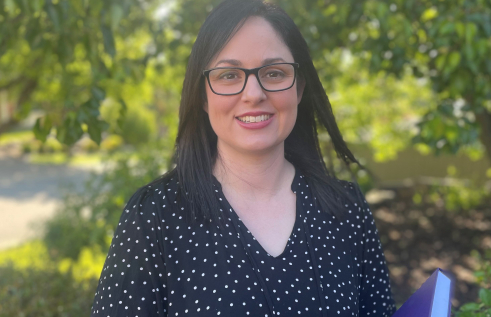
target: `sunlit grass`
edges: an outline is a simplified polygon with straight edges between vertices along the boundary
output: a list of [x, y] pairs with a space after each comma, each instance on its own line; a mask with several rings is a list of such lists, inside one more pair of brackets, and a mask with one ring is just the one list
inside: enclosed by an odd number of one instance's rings
[[9, 144], [22, 142], [26, 142], [34, 139], [34, 135], [32, 131], [31, 130], [28, 130], [24, 131], [6, 132], [2, 134], [0, 134], [0, 146], [4, 146]]
[[64, 164], [68, 163], [69, 159], [67, 154], [63, 153], [34, 153], [29, 156], [28, 162], [32, 164]]
[[75, 165], [73, 166], [82, 165], [95, 165], [103, 163], [105, 160], [106, 155], [102, 153], [92, 153], [90, 154], [78, 154], [72, 157], [69, 162], [69, 165]]
[[32, 164], [53, 164], [57, 165], [66, 164], [72, 166], [76, 166], [97, 165], [103, 163], [105, 160], [105, 154], [101, 153], [84, 153], [76, 154], [71, 157], [65, 153], [33, 153], [28, 157], [28, 162]]

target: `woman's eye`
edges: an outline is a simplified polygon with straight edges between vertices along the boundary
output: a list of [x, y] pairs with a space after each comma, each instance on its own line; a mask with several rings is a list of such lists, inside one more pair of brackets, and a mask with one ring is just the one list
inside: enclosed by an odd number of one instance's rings
[[267, 73], [266, 76], [270, 78], [277, 78], [284, 77], [284, 76], [283, 72], [277, 71], [271, 71]]
[[233, 72], [228, 72], [221, 74], [219, 77], [219, 79], [228, 80], [233, 80], [238, 78], [239, 77], [237, 73]]

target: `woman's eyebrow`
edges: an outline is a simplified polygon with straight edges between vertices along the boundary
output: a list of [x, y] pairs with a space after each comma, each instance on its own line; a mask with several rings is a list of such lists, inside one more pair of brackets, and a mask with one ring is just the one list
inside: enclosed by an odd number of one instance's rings
[[234, 65], [234, 66], [238, 67], [242, 65], [240, 61], [233, 59], [223, 59], [225, 60], [221, 60], [215, 64], [215, 67], [219, 66], [218, 65], [223, 63], [228, 64]]
[[275, 57], [277, 58], [270, 58], [263, 60], [263, 61], [262, 65], [266, 65], [279, 62], [285, 62], [285, 60], [284, 59], [280, 57]]
[[[233, 59], [224, 59], [217, 62], [214, 67], [216, 67], [221, 64], [229, 64], [238, 67], [242, 65], [242, 64], [239, 60]], [[280, 62], [284, 62], [286, 61], [282, 58], [280, 57], [276, 57], [274, 58], [268, 58], [264, 60], [263, 59], [262, 65], [265, 65]]]

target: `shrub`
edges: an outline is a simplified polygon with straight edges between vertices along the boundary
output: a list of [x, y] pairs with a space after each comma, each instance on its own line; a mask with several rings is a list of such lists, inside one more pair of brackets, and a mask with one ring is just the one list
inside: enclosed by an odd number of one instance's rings
[[112, 134], [111, 134], [102, 140], [101, 145], [101, 150], [108, 152], [113, 152], [118, 149], [122, 146], [124, 141], [122, 137], [118, 135]]
[[481, 286], [479, 293], [479, 298], [476, 302], [466, 303], [455, 313], [455, 317], [491, 317], [491, 250], [487, 250], [487, 251], [484, 257], [480, 255], [474, 251], [473, 254], [478, 260], [481, 264], [477, 271], [475, 272], [475, 276], [479, 285]]
[[128, 104], [127, 113], [121, 118], [121, 104], [111, 100], [107, 100], [101, 108], [101, 115], [104, 120], [109, 123], [110, 127], [108, 132], [117, 134], [121, 136], [126, 144], [137, 146], [148, 142], [155, 138], [157, 131], [156, 113], [144, 106], [138, 105]]
[[55, 269], [46, 268], [41, 270], [30, 268], [23, 270], [18, 270], [12, 265], [0, 267], [0, 316], [1, 317], [15, 317], [19, 316], [28, 317], [84, 317], [89, 315], [97, 283], [96, 279], [87, 280], [83, 282], [75, 281], [70, 270], [64, 274]]
[[100, 274], [106, 255], [96, 248], [83, 248], [76, 260], [65, 258], [55, 261], [50, 258], [48, 250], [42, 241], [36, 240], [0, 252], [0, 317], [40, 317], [88, 316]]
[[451, 184], [444, 185], [438, 184], [427, 186], [419, 186], [413, 197], [413, 201], [417, 204], [423, 203], [432, 204], [438, 204], [445, 208], [445, 210], [452, 212], [462, 212], [466, 213], [475, 208], [482, 206], [486, 206], [491, 200], [491, 191], [488, 187], [472, 182], [468, 184], [462, 181], [456, 181]]
[[153, 180], [163, 173], [166, 163], [165, 158], [170, 155], [160, 150], [158, 145], [152, 145], [138, 153], [120, 153], [114, 154], [110, 169], [101, 175], [93, 174], [85, 184], [83, 190], [79, 191], [67, 187], [62, 205], [55, 216], [46, 223], [46, 232], [44, 240], [53, 258], [66, 258], [77, 259], [84, 247], [99, 247], [103, 253], [107, 252], [114, 230], [120, 217], [125, 203], [138, 188]]

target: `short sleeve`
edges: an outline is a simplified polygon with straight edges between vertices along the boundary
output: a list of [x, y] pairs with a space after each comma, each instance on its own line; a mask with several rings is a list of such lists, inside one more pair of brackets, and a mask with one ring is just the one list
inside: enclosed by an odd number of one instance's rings
[[362, 226], [363, 230], [362, 237], [362, 246], [363, 244], [362, 257], [361, 285], [360, 302], [360, 316], [391, 316], [395, 311], [395, 307], [391, 291], [388, 269], [380, 240], [373, 216], [368, 204], [358, 185], [354, 185], [361, 203], [358, 207], [362, 215]]
[[167, 316], [166, 281], [165, 266], [161, 241], [160, 223], [157, 203], [154, 198], [153, 189], [147, 187], [139, 190], [131, 198], [125, 207], [116, 230], [103, 268], [92, 307], [91, 316], [96, 317], [114, 317], [119, 316], [146, 317]]

